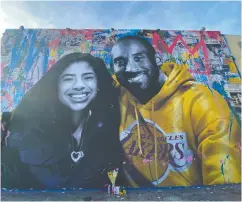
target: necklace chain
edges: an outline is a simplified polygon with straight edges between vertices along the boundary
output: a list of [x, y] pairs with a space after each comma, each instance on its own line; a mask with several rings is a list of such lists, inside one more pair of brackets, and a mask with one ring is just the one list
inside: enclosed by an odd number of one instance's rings
[[[72, 147], [73, 151], [71, 153], [71, 157], [74, 162], [77, 162], [80, 158], [84, 157], [84, 153], [81, 149], [83, 144], [85, 135], [84, 136], [86, 125], [87, 123], [91, 114], [91, 111], [89, 111], [88, 117], [82, 122], [83, 124], [83, 128], [81, 132], [82, 133], [81, 138], [81, 142], [77, 147], [77, 152], [75, 149], [74, 142], [73, 138], [76, 138], [72, 136]], [[76, 158], [73, 157], [73, 153], [78, 154], [78, 157]], [[82, 156], [79, 156], [80, 155]]]

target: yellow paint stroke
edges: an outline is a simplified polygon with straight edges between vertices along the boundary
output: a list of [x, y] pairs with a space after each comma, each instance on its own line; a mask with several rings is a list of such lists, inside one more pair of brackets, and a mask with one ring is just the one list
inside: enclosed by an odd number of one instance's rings
[[53, 59], [56, 55], [56, 49], [52, 49], [50, 53], [50, 55]]

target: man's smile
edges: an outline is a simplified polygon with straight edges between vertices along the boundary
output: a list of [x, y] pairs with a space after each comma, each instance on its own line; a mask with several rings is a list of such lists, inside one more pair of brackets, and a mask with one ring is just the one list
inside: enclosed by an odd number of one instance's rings
[[137, 77], [130, 78], [127, 80], [131, 83], [135, 83], [140, 81], [138, 80], [140, 80], [146, 75], [143, 73], [141, 73], [136, 76]]
[[146, 73], [142, 71], [143, 72], [133, 72], [125, 73], [125, 76], [128, 82], [131, 83], [136, 83], [142, 81], [144, 76], [148, 76], [147, 75]]

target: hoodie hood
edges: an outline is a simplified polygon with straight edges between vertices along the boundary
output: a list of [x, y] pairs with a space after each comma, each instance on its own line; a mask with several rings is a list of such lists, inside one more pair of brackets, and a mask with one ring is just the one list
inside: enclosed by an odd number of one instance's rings
[[[141, 107], [147, 110], [152, 110], [152, 107], [155, 111], [158, 108], [171, 96], [184, 84], [189, 81], [194, 81], [194, 79], [190, 73], [189, 74], [189, 69], [187, 65], [179, 65], [174, 63], [166, 62], [168, 63], [164, 63], [161, 67], [162, 72], [167, 76], [167, 78], [164, 84], [158, 94], [153, 97], [149, 102], [144, 105], [142, 104], [127, 90], [124, 93], [128, 100], [131, 104], [139, 109]], [[113, 78], [116, 82], [116, 87], [120, 86], [120, 85], [115, 75], [114, 74]]]

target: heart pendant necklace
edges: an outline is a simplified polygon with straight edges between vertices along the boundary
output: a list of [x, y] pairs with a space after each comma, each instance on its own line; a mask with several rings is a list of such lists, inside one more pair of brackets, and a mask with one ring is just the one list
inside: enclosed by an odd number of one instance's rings
[[73, 142], [72, 146], [73, 145], [72, 147], [73, 151], [71, 153], [71, 157], [73, 161], [74, 162], [76, 163], [77, 162], [84, 157], [84, 153], [82, 148], [81, 150], [82, 146], [84, 137], [83, 139], [82, 137], [82, 143], [78, 146], [76, 142], [75, 144], [76, 140], [75, 142], [74, 137], [72, 137], [72, 144]]
[[[83, 143], [84, 139], [84, 135], [86, 123], [88, 120], [91, 114], [91, 112], [89, 109], [89, 114], [87, 118], [84, 122], [84, 124], [83, 129], [81, 133], [82, 133], [81, 138], [81, 142], [78, 146], [78, 143], [76, 142], [74, 137], [72, 137], [72, 147], [73, 151], [71, 152], [71, 156], [72, 160], [76, 163], [84, 157], [84, 152], [82, 148]], [[75, 149], [76, 148], [78, 149]]]
[[82, 141], [80, 145], [78, 145], [74, 137], [72, 137], [72, 147], [73, 151], [71, 153], [71, 157], [73, 161], [73, 162], [77, 163], [78, 161], [84, 157], [84, 153], [82, 147], [84, 137], [83, 139], [82, 137]]
[[79, 152], [72, 151], [71, 156], [72, 159], [75, 163], [84, 157], [84, 155], [83, 151], [77, 151]]

